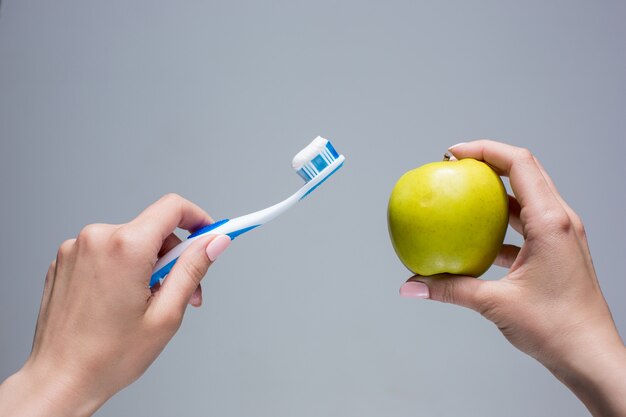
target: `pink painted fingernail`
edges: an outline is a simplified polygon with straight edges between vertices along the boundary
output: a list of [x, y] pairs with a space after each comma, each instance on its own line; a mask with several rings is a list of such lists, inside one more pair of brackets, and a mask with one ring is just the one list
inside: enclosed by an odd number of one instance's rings
[[218, 235], [210, 241], [206, 248], [207, 255], [212, 262], [216, 260], [221, 253], [230, 245], [231, 241], [230, 237], [227, 235]]
[[402, 285], [400, 289], [400, 297], [407, 298], [429, 299], [429, 290], [426, 284], [421, 282], [409, 281]]
[[448, 150], [451, 150], [455, 148], [456, 147], [466, 144], [466, 142], [461, 142], [449, 147]]

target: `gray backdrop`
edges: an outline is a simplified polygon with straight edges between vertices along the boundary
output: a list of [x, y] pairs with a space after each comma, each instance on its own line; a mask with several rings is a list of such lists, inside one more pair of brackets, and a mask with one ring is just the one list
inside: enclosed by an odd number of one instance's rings
[[[217, 218], [247, 213], [283, 199], [301, 184], [290, 166], [292, 156], [318, 134], [330, 138], [347, 158], [345, 167], [310, 198], [274, 222], [237, 240], [211, 270], [204, 281], [204, 307], [189, 311], [181, 330], [144, 377], [109, 401], [96, 415], [172, 416], [177, 415], [238, 416], [583, 416], [588, 414], [575, 397], [538, 364], [509, 345], [494, 326], [472, 311], [433, 302], [399, 299], [398, 286], [410, 275], [395, 257], [386, 230], [386, 202], [394, 182], [404, 171], [439, 158], [449, 145], [472, 138], [489, 137], [531, 148], [546, 166], [564, 196], [585, 221], [598, 275], [620, 331], [626, 332], [624, 169], [626, 118], [626, 8], [623, 2], [562, 1], [558, 2], [274, 1], [105, 1], [101, 2], [4, 0], [0, 9], [0, 189], [1, 195], [0, 380], [19, 368], [29, 353], [44, 275], [61, 242], [92, 222], [124, 223], [165, 192], [176, 192], [198, 203]], [[498, 278], [505, 271], [493, 267], [487, 277]], [[511, 232], [506, 240], [520, 242]]]

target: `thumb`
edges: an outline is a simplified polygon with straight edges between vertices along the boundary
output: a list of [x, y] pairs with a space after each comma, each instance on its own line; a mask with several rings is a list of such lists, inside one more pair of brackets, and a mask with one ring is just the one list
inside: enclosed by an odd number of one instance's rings
[[217, 258], [229, 245], [231, 241], [230, 237], [226, 235], [214, 235], [203, 239], [199, 239], [187, 248], [178, 259], [159, 290], [158, 303], [161, 303], [164, 309], [173, 309], [178, 312], [184, 311], [187, 305], [210, 266]]
[[424, 298], [457, 305], [480, 311], [482, 303], [484, 299], [484, 287], [488, 282], [477, 279], [473, 277], [453, 275], [449, 274], [441, 274], [426, 277], [417, 275], [409, 279], [400, 289], [400, 296], [410, 298]]

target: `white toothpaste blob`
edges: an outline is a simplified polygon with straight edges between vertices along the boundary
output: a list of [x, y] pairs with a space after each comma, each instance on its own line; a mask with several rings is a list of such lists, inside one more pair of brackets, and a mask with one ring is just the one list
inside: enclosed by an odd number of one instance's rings
[[314, 157], [322, 152], [326, 146], [328, 140], [318, 136], [306, 147], [296, 154], [293, 159], [292, 164], [293, 169], [297, 171], [301, 169], [305, 165], [311, 161]]

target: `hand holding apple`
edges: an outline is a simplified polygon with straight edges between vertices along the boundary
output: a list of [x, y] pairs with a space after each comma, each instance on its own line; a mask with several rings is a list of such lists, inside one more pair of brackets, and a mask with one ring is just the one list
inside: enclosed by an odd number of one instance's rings
[[626, 416], [626, 349], [618, 333], [600, 288], [592, 262], [583, 225], [580, 219], [561, 197], [552, 181], [537, 159], [527, 150], [495, 142], [482, 140], [455, 146], [449, 150], [459, 159], [470, 158], [484, 161], [494, 168], [498, 174], [508, 176], [515, 196], [509, 198], [509, 221], [512, 227], [525, 238], [521, 248], [505, 244], [495, 262], [510, 269], [500, 281], [482, 281], [473, 277], [444, 274], [431, 277], [415, 276], [401, 287], [401, 295], [432, 299], [464, 306], [475, 310], [496, 324], [508, 340], [519, 349], [537, 359], [578, 396], [595, 416]]

